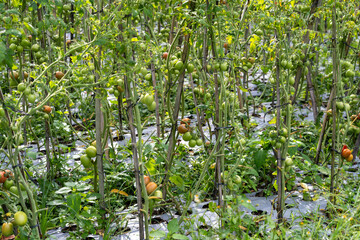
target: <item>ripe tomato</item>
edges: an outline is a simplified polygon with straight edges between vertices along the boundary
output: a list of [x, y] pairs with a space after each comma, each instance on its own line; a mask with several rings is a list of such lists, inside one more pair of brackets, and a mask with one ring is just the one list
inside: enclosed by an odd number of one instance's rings
[[0, 183], [3, 183], [7, 180], [6, 173], [5, 171], [1, 171], [0, 174]]
[[90, 158], [92, 158], [96, 156], [97, 152], [96, 148], [93, 146], [89, 146], [85, 151], [86, 155]]
[[145, 186], [149, 184], [150, 182], [150, 177], [146, 175], [145, 174], [144, 179]]
[[341, 156], [344, 158], [348, 158], [351, 154], [351, 150], [349, 149], [345, 149], [341, 152]]
[[11, 235], [12, 233], [13, 235], [13, 224], [11, 223], [3, 223], [2, 228], [2, 234], [7, 237]]
[[24, 226], [27, 222], [27, 216], [23, 211], [19, 211], [15, 213], [14, 216], [15, 224], [19, 226]]
[[58, 71], [55, 73], [55, 77], [59, 80], [64, 76], [64, 73], [60, 71]]
[[52, 111], [51, 107], [47, 105], [44, 105], [43, 107], [43, 111], [48, 114]]
[[225, 42], [224, 45], [223, 45], [226, 50], [228, 49], [229, 45], [229, 43]]
[[157, 187], [157, 184], [155, 182], [151, 182], [147, 184], [146, 189], [148, 195], [149, 195], [155, 191]]
[[168, 55], [167, 51], [166, 53], [165, 51], [162, 56], [163, 59], [167, 59]]

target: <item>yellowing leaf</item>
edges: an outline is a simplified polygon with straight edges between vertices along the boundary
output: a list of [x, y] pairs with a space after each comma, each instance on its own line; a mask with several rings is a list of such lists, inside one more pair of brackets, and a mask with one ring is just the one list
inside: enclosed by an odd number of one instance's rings
[[269, 124], [276, 124], [276, 117], [274, 117], [270, 122], [269, 120]]
[[116, 189], [112, 189], [111, 192], [112, 193], [117, 193], [124, 196], [129, 196], [127, 193], [121, 190]]
[[139, 40], [136, 38], [137, 37], [131, 39], [132, 42], [137, 42]]
[[233, 37], [229, 35], [226, 37], [228, 43], [231, 44], [233, 39]]
[[50, 88], [53, 88], [56, 84], [55, 85], [54, 81], [50, 81], [49, 84]]

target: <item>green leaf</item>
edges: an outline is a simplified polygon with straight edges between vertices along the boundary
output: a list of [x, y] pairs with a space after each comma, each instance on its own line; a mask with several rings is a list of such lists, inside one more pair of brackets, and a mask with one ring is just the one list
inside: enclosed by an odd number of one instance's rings
[[252, 211], [256, 211], [256, 208], [252, 206], [251, 201], [247, 198], [244, 196], [239, 196], [237, 200], [238, 200], [238, 204], [239, 203], [243, 206], [247, 208]]
[[181, 234], [176, 233], [172, 235], [172, 238], [177, 239], [190, 239], [186, 236]]
[[182, 178], [178, 175], [174, 175], [170, 177], [170, 181], [172, 182], [178, 187], [182, 190], [184, 190], [184, 182]]
[[167, 228], [169, 232], [169, 233], [173, 233], [178, 232], [179, 228], [178, 220], [176, 219], [172, 219], [168, 224]]
[[37, 153], [35, 152], [30, 152], [30, 151], [26, 153], [26, 156], [34, 160], [36, 159], [37, 155]]
[[54, 200], [49, 202], [48, 201], [47, 205], [54, 206], [65, 205], [64, 201], [62, 200]]
[[78, 194], [71, 194], [73, 195], [69, 195], [67, 199], [67, 204], [70, 210], [76, 213], [79, 213], [81, 204], [81, 196]]
[[156, 172], [156, 167], [155, 169], [156, 164], [156, 161], [152, 158], [148, 160], [145, 165], [150, 174], [155, 174]]
[[160, 230], [155, 230], [157, 231], [154, 231], [150, 233], [150, 237], [155, 238], [161, 238], [166, 236], [166, 233], [165, 232]]
[[73, 192], [71, 191], [73, 190], [68, 187], [65, 187], [61, 188], [54, 193], [57, 194], [66, 194], [70, 192]]
[[267, 152], [264, 151], [264, 150], [261, 150], [257, 151], [254, 155], [254, 162], [257, 170], [258, 170], [265, 164], [267, 156]]

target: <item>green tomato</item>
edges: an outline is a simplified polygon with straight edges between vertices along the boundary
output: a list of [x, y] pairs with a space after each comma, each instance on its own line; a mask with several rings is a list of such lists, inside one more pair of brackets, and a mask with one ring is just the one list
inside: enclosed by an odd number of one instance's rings
[[175, 67], [176, 70], [181, 70], [183, 66], [183, 62], [180, 60], [176, 62]]
[[239, 175], [235, 175], [233, 178], [233, 182], [236, 184], [240, 184], [242, 181], [241, 177]]
[[11, 186], [9, 190], [11, 192], [17, 195], [19, 194], [18, 188], [15, 186]]
[[149, 111], [154, 111], [156, 108], [156, 102], [154, 101], [150, 104], [152, 105], [147, 105]]
[[93, 146], [89, 146], [85, 151], [86, 155], [90, 158], [92, 158], [96, 156], [97, 152], [96, 148]]
[[1, 106], [0, 109], [0, 117], [5, 117], [5, 111]]
[[154, 101], [154, 97], [152, 95], [148, 94], [146, 94], [143, 100], [145, 102], [142, 102], [148, 106], [151, 106]]
[[26, 225], [28, 218], [27, 220], [27, 216], [23, 211], [19, 211], [15, 213], [14, 216], [14, 223], [19, 226], [23, 226]]
[[2, 234], [6, 237], [7, 237], [13, 234], [13, 224], [11, 223], [3, 223], [2, 228]]
[[3, 187], [8, 190], [14, 185], [14, 181], [9, 179], [8, 179], [3, 183]]
[[187, 65], [187, 69], [188, 73], [192, 73], [193, 72], [195, 68], [193, 64], [190, 63]]
[[80, 160], [82, 164], [85, 168], [91, 168], [93, 167], [93, 163], [91, 159], [88, 155], [84, 154], [86, 155], [82, 155], [80, 158]]
[[226, 62], [222, 62], [224, 63], [221, 63], [220, 68], [221, 71], [226, 71], [228, 68], [228, 64]]
[[183, 138], [184, 141], [190, 141], [192, 138], [192, 136], [190, 132], [185, 132], [187, 133], [184, 133], [182, 138]]
[[293, 161], [292, 158], [288, 157], [285, 159], [285, 166], [292, 166], [293, 165]]
[[18, 91], [20, 92], [24, 92], [26, 88], [26, 87], [25, 83], [19, 83], [17, 87]]
[[38, 52], [40, 49], [40, 45], [38, 44], [33, 44], [31, 47], [31, 51], [36, 52]]
[[152, 80], [152, 75], [153, 74], [149, 73], [145, 75], [145, 80], [150, 81]]
[[140, 75], [141, 73], [144, 77], [148, 72], [148, 70], [144, 67], [143, 66], [140, 70]]
[[197, 142], [196, 140], [192, 139], [189, 141], [189, 147], [193, 148], [194, 147], [196, 146]]
[[202, 138], [201, 140], [200, 138], [196, 140], [196, 145], [198, 146], [202, 146], [203, 144]]

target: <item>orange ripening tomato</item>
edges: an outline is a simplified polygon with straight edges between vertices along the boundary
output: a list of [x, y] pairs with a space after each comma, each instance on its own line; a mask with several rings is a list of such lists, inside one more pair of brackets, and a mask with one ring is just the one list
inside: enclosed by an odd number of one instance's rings
[[341, 152], [341, 156], [344, 158], [348, 158], [351, 154], [351, 150], [349, 149], [345, 149]]
[[144, 179], [145, 186], [149, 184], [150, 182], [150, 177], [146, 175], [145, 174]]
[[149, 195], [154, 192], [157, 188], [157, 184], [155, 182], [151, 182], [147, 184], [146, 189], [146, 190], [148, 194]]
[[351, 162], [353, 159], [353, 155], [351, 154], [345, 159], [349, 162]]

